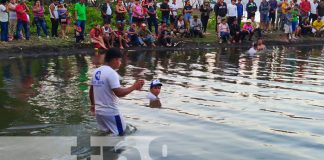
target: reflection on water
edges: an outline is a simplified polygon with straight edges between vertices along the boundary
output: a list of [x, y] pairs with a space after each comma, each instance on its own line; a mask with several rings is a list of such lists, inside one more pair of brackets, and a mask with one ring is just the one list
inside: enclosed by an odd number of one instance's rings
[[[168, 145], [168, 159], [213, 159], [216, 155], [222, 159], [237, 159], [239, 153], [239, 159], [321, 159], [324, 155], [324, 104], [324, 54], [321, 48], [279, 48], [273, 47], [270, 52], [259, 54], [254, 57], [249, 57], [244, 54], [245, 49], [235, 48], [221, 48], [214, 50], [203, 51], [195, 50], [190, 51], [140, 52], [128, 52], [119, 71], [123, 85], [130, 85], [137, 79], [142, 78], [147, 81], [142, 91], [137, 91], [122, 99], [120, 108], [131, 128], [129, 134], [136, 136], [150, 136], [161, 137], [156, 143], [162, 142]], [[0, 60], [0, 136], [15, 135], [30, 136], [34, 135], [45, 136], [78, 136], [78, 147], [72, 149], [72, 153], [84, 158], [99, 150], [89, 149], [90, 143], [89, 136], [110, 136], [97, 131], [94, 117], [89, 114], [88, 85], [91, 72], [94, 68], [95, 57], [77, 55], [69, 56]], [[148, 101], [145, 97], [148, 92], [150, 80], [159, 78], [164, 85], [160, 95], [162, 108], [150, 108]], [[122, 152], [129, 156], [135, 156], [135, 152], [126, 148]], [[109, 157], [119, 158], [120, 153]], [[153, 147], [152, 152], [160, 150]], [[104, 154], [113, 154], [108, 152]]]

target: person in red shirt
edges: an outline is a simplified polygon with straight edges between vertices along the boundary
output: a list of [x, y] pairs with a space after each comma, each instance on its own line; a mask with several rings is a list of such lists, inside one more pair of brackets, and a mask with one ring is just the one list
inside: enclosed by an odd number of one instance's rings
[[300, 13], [301, 19], [307, 18], [309, 14], [311, 7], [311, 5], [309, 1], [305, 0], [301, 0], [300, 7]]
[[25, 33], [26, 39], [27, 40], [29, 40], [30, 36], [29, 14], [28, 16], [29, 9], [26, 4], [25, 1], [26, 0], [20, 0], [20, 3], [16, 6], [17, 22], [17, 26], [15, 38], [18, 39], [22, 38], [20, 33], [23, 28]]
[[94, 47], [99, 49], [100, 48], [107, 49], [107, 47], [106, 47], [102, 36], [103, 36], [101, 29], [101, 27], [98, 23], [90, 32], [90, 35], [91, 43], [95, 44], [94, 45]]

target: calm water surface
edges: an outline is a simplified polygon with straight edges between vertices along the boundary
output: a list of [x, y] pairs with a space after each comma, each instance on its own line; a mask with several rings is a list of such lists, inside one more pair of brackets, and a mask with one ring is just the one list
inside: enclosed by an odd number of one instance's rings
[[[323, 48], [275, 48], [267, 53], [261, 53], [253, 57], [248, 57], [243, 54], [244, 50], [236, 48], [201, 51], [132, 52], [128, 52], [119, 73], [123, 77], [122, 84], [127, 86], [133, 83], [135, 79], [142, 78], [147, 81], [142, 91], [136, 91], [120, 100], [120, 109], [133, 131], [126, 136], [153, 137], [159, 137], [159, 142], [167, 145], [168, 156], [152, 155], [151, 159], [175, 159], [179, 160], [198, 159], [248, 159], [286, 159], [323, 159], [324, 155], [324, 54]], [[0, 136], [78, 136], [78, 146], [72, 152], [79, 155], [79, 159], [89, 158], [93, 151], [89, 147], [89, 141], [87, 137], [101, 134], [96, 128], [95, 118], [89, 114], [88, 85], [91, 72], [95, 67], [93, 63], [95, 57], [79, 55], [71, 56], [28, 58], [21, 58], [0, 60]], [[146, 96], [149, 86], [149, 81], [157, 77], [164, 83], [160, 97], [162, 108], [149, 108]], [[135, 157], [136, 152], [131, 152], [126, 148], [119, 156], [127, 152], [130, 157]], [[158, 151], [160, 147], [152, 148], [153, 152]], [[58, 155], [59, 159], [65, 159], [63, 155]], [[118, 157], [108, 157], [117, 160]]]

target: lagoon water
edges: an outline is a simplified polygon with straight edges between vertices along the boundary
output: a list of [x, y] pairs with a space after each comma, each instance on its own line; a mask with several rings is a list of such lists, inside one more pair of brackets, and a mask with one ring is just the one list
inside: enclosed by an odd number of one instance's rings
[[[150, 139], [150, 145], [140, 145], [142, 140], [137, 140], [137, 145], [133, 143], [127, 143], [122, 150], [114, 154], [106, 154], [105, 159], [159, 159], [196, 160], [204, 159], [213, 160], [217, 159], [236, 160], [270, 159], [281, 160], [318, 160], [324, 158], [324, 55], [323, 48], [317, 47], [277, 48], [273, 47], [271, 52], [258, 54], [254, 57], [248, 57], [243, 54], [244, 49], [236, 48], [224, 48], [205, 50], [128, 52], [123, 65], [119, 72], [122, 77], [122, 84], [127, 86], [133, 83], [135, 79], [141, 78], [145, 79], [146, 83], [143, 89], [135, 92], [120, 100], [120, 109], [132, 131], [122, 138], [132, 137], [139, 139]], [[13, 138], [17, 136], [28, 137], [58, 137], [78, 137], [78, 147], [71, 149], [71, 154], [63, 155], [57, 152], [56, 159], [67, 159], [71, 155], [78, 155], [79, 159], [89, 159], [95, 151], [90, 146], [89, 136], [99, 136], [105, 138], [111, 138], [111, 136], [100, 133], [96, 128], [95, 118], [89, 114], [88, 85], [91, 72], [95, 67], [92, 56], [76, 55], [72, 56], [25, 58], [0, 59], [0, 152], [3, 156], [5, 151], [21, 152], [21, 148], [1, 143], [6, 135]], [[154, 78], [159, 78], [163, 84], [161, 95], [162, 108], [149, 108], [146, 96], [149, 85], [149, 81]], [[27, 143], [25, 150], [34, 150], [30, 146], [38, 145], [37, 139]], [[146, 156], [137, 152], [148, 148]], [[61, 145], [68, 145], [68, 141], [62, 141]], [[35, 159], [41, 158], [36, 154]]]

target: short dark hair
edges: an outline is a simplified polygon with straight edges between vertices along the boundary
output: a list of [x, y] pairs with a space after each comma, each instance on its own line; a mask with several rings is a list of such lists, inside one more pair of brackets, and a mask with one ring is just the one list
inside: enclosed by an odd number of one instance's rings
[[121, 53], [120, 49], [116, 48], [111, 48], [106, 52], [105, 57], [105, 62], [109, 62], [114, 59], [117, 58], [122, 58], [123, 56], [122, 51]]

